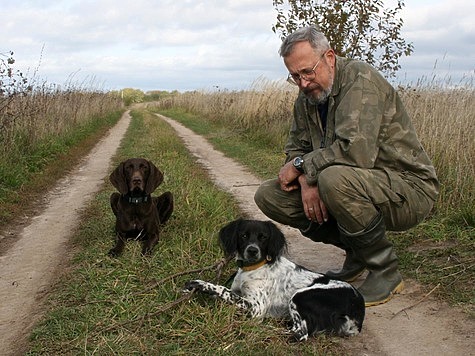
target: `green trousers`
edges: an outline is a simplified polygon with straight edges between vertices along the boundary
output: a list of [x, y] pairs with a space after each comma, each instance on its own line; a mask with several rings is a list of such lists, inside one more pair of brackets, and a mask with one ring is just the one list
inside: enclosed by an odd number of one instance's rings
[[[382, 213], [387, 230], [398, 231], [406, 230], [418, 224], [428, 215], [434, 204], [434, 200], [418, 187], [431, 183], [419, 182], [413, 177], [386, 170], [357, 168], [339, 165], [326, 168], [319, 174], [318, 185], [320, 196], [329, 212], [338, 225], [350, 233], [358, 233], [365, 230], [378, 215]], [[310, 223], [304, 213], [300, 190], [289, 192], [282, 191], [276, 179], [264, 181], [258, 188], [254, 198], [257, 205], [266, 216], [277, 222], [303, 230], [309, 229]], [[436, 186], [430, 188], [438, 190]], [[331, 221], [331, 225], [336, 225]]]

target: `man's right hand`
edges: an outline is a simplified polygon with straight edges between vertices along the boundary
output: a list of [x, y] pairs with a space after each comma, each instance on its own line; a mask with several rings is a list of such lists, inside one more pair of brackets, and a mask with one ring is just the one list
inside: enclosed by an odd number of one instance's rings
[[292, 162], [287, 162], [280, 170], [278, 176], [278, 181], [282, 190], [288, 192], [294, 190], [299, 189], [299, 186], [297, 178], [303, 174], [297, 170], [293, 165]]

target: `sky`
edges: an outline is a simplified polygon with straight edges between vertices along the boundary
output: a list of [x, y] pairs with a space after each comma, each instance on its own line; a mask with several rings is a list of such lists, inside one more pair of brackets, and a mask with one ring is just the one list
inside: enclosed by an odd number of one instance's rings
[[[179, 91], [202, 90], [246, 90], [263, 79], [271, 81], [286, 79], [287, 71], [278, 53], [281, 38], [270, 29], [276, 21], [276, 13], [271, 0], [89, 0], [0, 0], [0, 11], [2, 22], [0, 29], [0, 55], [14, 51], [15, 68], [40, 81], [62, 86], [88, 87], [105, 90], [118, 90], [131, 87], [145, 91], [156, 90]], [[406, 0], [404, 9], [400, 14], [404, 21], [402, 37], [414, 46], [414, 53], [409, 57], [403, 57], [399, 62], [401, 66], [396, 79], [397, 83], [414, 83], [421, 79], [437, 77], [455, 84], [475, 76], [475, 0]], [[388, 7], [393, 1], [387, 0]]]

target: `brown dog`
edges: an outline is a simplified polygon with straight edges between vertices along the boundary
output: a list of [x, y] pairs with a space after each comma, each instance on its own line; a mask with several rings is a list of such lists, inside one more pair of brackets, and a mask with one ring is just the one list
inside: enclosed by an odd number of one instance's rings
[[154, 164], [144, 158], [132, 158], [120, 163], [110, 176], [110, 182], [120, 193], [112, 193], [110, 197], [111, 208], [116, 217], [115, 229], [117, 234], [116, 245], [108, 253], [112, 256], [119, 256], [123, 250], [127, 239], [142, 241], [142, 255], [149, 255], [159, 239], [159, 229], [171, 216], [173, 209], [173, 196], [171, 192], [166, 192], [157, 197], [151, 197], [151, 193], [163, 182], [163, 174]]

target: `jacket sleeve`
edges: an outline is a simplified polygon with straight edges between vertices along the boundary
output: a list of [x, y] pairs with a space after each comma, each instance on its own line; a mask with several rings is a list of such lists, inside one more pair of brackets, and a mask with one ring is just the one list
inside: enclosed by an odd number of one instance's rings
[[319, 172], [331, 165], [344, 165], [365, 168], [373, 168], [378, 154], [382, 134], [381, 129], [384, 116], [394, 114], [395, 107], [386, 101], [387, 91], [378, 87], [377, 83], [370, 80], [370, 76], [359, 74], [354, 81], [341, 88], [339, 102], [335, 106], [335, 138], [332, 144], [327, 147], [315, 149], [304, 156], [307, 179], [309, 184], [317, 184]]

